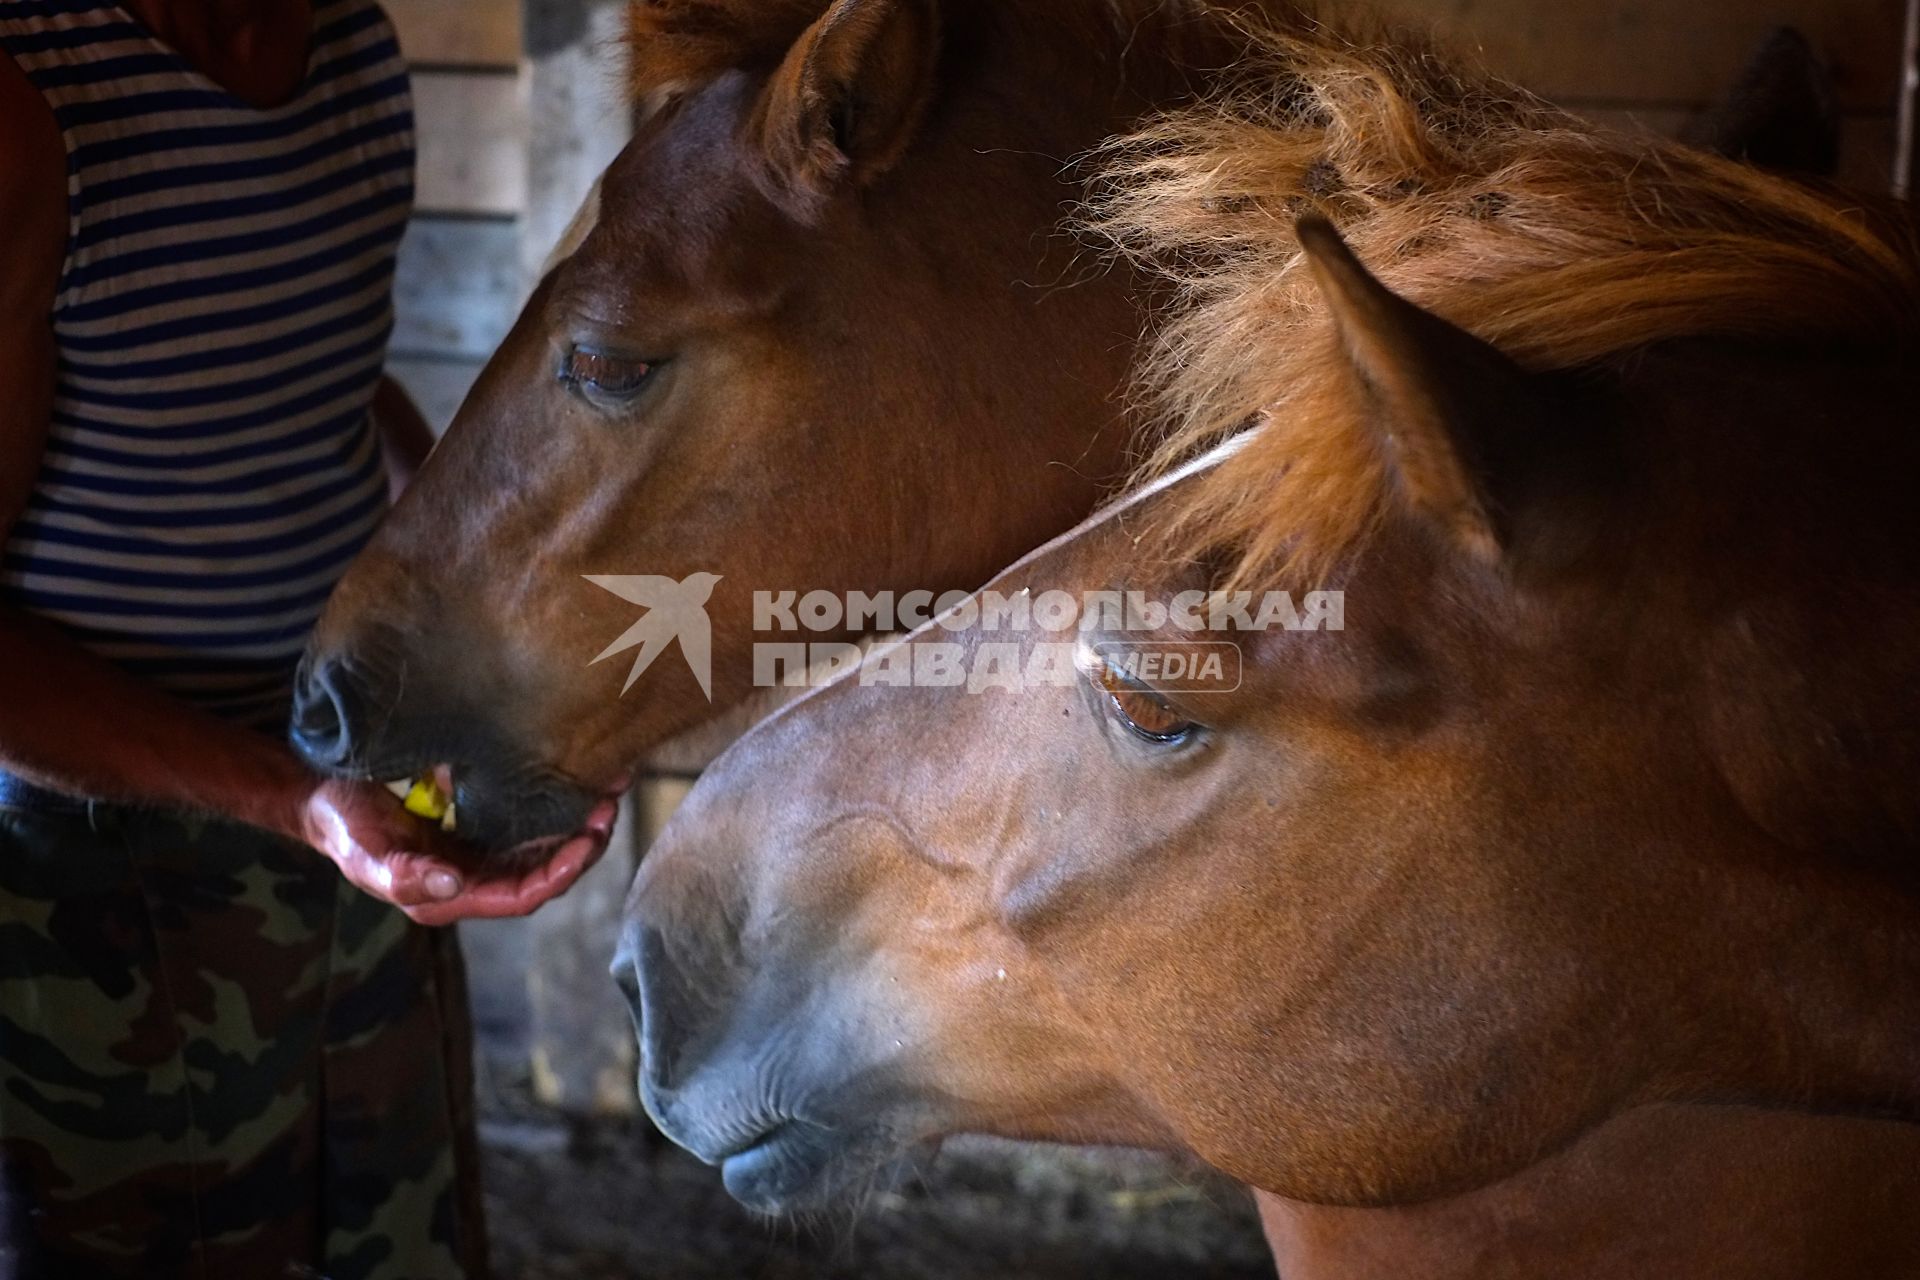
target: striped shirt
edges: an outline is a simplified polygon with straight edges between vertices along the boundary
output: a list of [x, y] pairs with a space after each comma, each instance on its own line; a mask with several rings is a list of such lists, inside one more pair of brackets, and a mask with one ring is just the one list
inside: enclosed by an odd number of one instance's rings
[[386, 479], [368, 412], [391, 327], [392, 261], [413, 200], [413, 125], [409, 85], [390, 24], [374, 0], [317, 0], [306, 79], [285, 105], [259, 110], [221, 89], [110, 0], [0, 0], [0, 43], [50, 103], [67, 145], [70, 220], [52, 322], [57, 349], [55, 398], [44, 459], [31, 498], [0, 555], [0, 601], [58, 621], [89, 649], [158, 685], [229, 718], [266, 726], [284, 722], [291, 672], [327, 594], [384, 512]]

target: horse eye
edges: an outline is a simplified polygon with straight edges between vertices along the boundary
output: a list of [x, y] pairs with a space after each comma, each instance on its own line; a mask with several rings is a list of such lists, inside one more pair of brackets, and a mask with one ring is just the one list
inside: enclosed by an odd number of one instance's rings
[[1105, 662], [1099, 662], [1092, 668], [1091, 677], [1107, 698], [1110, 706], [1130, 731], [1145, 740], [1161, 744], [1175, 744], [1186, 740], [1198, 726], [1175, 709], [1160, 695]]
[[561, 381], [581, 391], [616, 400], [629, 398], [638, 393], [657, 367], [655, 363], [585, 347], [574, 347], [568, 352], [559, 375]]

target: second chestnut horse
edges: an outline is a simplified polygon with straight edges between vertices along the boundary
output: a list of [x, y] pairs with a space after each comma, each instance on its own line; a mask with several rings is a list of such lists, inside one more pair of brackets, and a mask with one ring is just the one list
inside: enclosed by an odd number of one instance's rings
[[[1343, 1237], [1327, 1275], [1367, 1266], [1366, 1228], [1316, 1205], [1431, 1205], [1384, 1218], [1404, 1274], [1913, 1275], [1914, 1226], [1899, 1209], [1920, 1107], [1920, 818], [1910, 780], [1920, 761], [1920, 530], [1905, 510], [1920, 325], [1920, 263], [1909, 237], [1838, 201], [1666, 148], [1596, 136], [1471, 129], [1473, 109], [1433, 116], [1425, 68], [1275, 40], [1285, 92], [1165, 125], [1122, 154], [1115, 234], [1181, 273], [1191, 304], [1158, 369], [1185, 448], [1256, 416], [1254, 433], [1027, 559], [992, 586], [998, 597], [1133, 589], [1157, 601], [1231, 588], [1345, 591], [1344, 629], [1246, 637], [1243, 680], [1216, 688], [1167, 689], [1110, 659], [1123, 634], [1081, 634], [1075, 681], [1019, 690], [893, 687], [891, 649], [752, 730], [704, 779], [639, 874], [621, 971], [637, 1004], [649, 1110], [751, 1204], [815, 1203], [915, 1141], [958, 1130], [1180, 1146], [1259, 1187], [1280, 1247]], [[1821, 1133], [1867, 1165], [1793, 1203], [1765, 1202], [1766, 1177], [1723, 1166], [1719, 1194], [1688, 1206], [1725, 1253], [1663, 1243], [1672, 1203], [1614, 1183], [1611, 1236], [1556, 1199], [1566, 1233], [1501, 1232], [1555, 1179], [1703, 1139], [1730, 1154], [1769, 1130], [1784, 1140]], [[1284, 217], [1312, 167], [1321, 204], [1400, 292], [1375, 280], [1327, 222]], [[982, 658], [1008, 640], [965, 625], [913, 637]], [[1902, 1118], [1834, 1122], [1793, 1111]], [[1850, 1246], [1833, 1215], [1866, 1229]]]

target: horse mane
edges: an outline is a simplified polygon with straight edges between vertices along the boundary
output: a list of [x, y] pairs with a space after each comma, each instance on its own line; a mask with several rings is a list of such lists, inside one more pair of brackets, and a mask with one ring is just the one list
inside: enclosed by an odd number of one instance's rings
[[1912, 347], [1920, 326], [1920, 264], [1910, 219], [1661, 139], [1604, 130], [1437, 52], [1422, 39], [1319, 24], [1266, 24], [1244, 12], [1235, 16], [1255, 55], [1199, 107], [1163, 117], [1105, 147], [1088, 222], [1119, 253], [1171, 283], [1173, 297], [1138, 381], [1143, 407], [1161, 427], [1140, 478], [1160, 476], [1222, 438], [1261, 422], [1249, 444], [1175, 494], [1161, 522], [1169, 553], [1223, 564], [1233, 586], [1318, 580], [1376, 529], [1388, 506], [1387, 466], [1357, 417], [1364, 407], [1293, 234], [1298, 214], [1318, 209], [1388, 287], [1485, 339], [1535, 371], [1577, 370], [1667, 340], [1698, 338]]

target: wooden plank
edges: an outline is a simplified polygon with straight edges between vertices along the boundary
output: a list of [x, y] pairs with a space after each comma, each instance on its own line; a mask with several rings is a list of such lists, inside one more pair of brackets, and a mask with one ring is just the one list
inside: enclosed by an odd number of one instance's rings
[[[639, 858], [673, 801], [670, 786], [642, 783], [624, 810], [605, 859], [567, 895], [530, 918], [531, 962], [526, 974], [535, 1029], [531, 1058], [536, 1096], [549, 1106], [577, 1112], [630, 1114], [638, 1110], [634, 1083], [636, 1048], [628, 1013], [607, 973], [619, 932], [620, 910]], [[630, 119], [620, 69], [627, 0], [526, 0], [526, 28], [532, 90], [531, 198], [522, 220], [520, 279], [527, 284], [580, 206], [583, 197], [628, 136]]]
[[389, 349], [396, 359], [412, 358], [486, 360], [503, 339], [517, 315], [520, 295], [519, 228], [512, 220], [421, 218], [410, 225], [398, 256], [395, 286], [396, 325]]
[[484, 366], [484, 362], [474, 359], [425, 358], [416, 355], [393, 358], [388, 361], [387, 371], [411, 397], [437, 438], [444, 432]]
[[[1847, 117], [1842, 122], [1839, 181], [1862, 190], [1883, 191], [1888, 188], [1895, 148], [1895, 120], [1889, 115]], [[1690, 108], [1583, 106], [1570, 103], [1569, 108], [1588, 118], [1615, 128], [1640, 130], [1668, 137], [1679, 136], [1695, 114]]]
[[418, 142], [418, 208], [428, 212], [518, 214], [527, 206], [528, 112], [526, 78], [516, 74], [428, 71], [414, 74], [414, 89]]
[[639, 1112], [636, 1084], [637, 1045], [626, 1003], [608, 974], [621, 926], [622, 908], [640, 857], [679, 798], [677, 794], [659, 795], [653, 803], [638, 790], [623, 806], [606, 855], [565, 895], [527, 920], [532, 961], [526, 973], [532, 1028], [531, 1070], [534, 1094], [544, 1105], [579, 1114], [631, 1116]]
[[1866, 114], [1892, 113], [1895, 101], [1904, 0], [1384, 0], [1388, 15], [1435, 26], [1456, 42], [1480, 48], [1489, 67], [1555, 100], [1693, 106], [1713, 101], [1730, 84], [1759, 40], [1777, 25], [1792, 25], [1803, 31], [1833, 68], [1843, 110]]
[[1843, 122], [1840, 168], [1837, 177], [1843, 182], [1863, 190], [1888, 191], [1895, 174], [1896, 120], [1890, 116], [1851, 118]]
[[522, 55], [520, 0], [385, 0], [385, 7], [397, 28], [403, 52], [412, 64], [514, 67]]
[[526, 972], [532, 1031], [531, 1065], [534, 1094], [540, 1102], [560, 1110], [597, 1115], [633, 1115], [639, 1111], [636, 1087], [637, 1047], [625, 1001], [607, 975], [621, 927], [624, 902], [639, 861], [693, 785], [690, 779], [642, 778], [624, 804], [605, 857], [569, 893], [526, 921], [531, 937], [531, 962]]
[[527, 26], [531, 66], [530, 199], [526, 213], [523, 260], [528, 292], [537, 283], [539, 271], [581, 207], [583, 200], [631, 134], [631, 108], [626, 95], [625, 55], [626, 3], [616, 0], [527, 0]]

